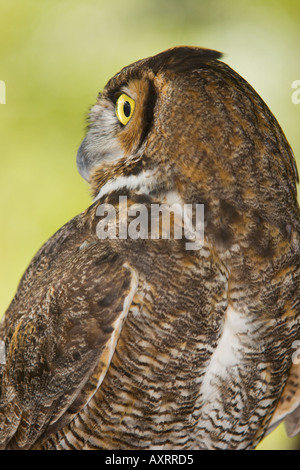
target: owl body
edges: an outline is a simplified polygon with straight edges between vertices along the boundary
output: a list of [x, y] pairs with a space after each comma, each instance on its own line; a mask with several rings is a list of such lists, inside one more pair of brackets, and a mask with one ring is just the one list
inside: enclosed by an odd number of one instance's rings
[[[291, 386], [288, 378], [298, 376], [292, 361], [293, 343], [299, 337], [300, 221], [296, 190], [297, 172], [291, 150], [275, 118], [251, 87], [219, 59], [220, 55], [214, 51], [183, 47], [170, 50], [127, 67], [110, 80], [91, 111], [89, 129], [76, 157], [79, 171], [92, 187], [94, 204], [59, 230], [40, 250], [27, 270], [0, 327], [0, 337], [6, 345], [6, 363], [1, 365], [0, 440], [4, 448], [69, 449], [253, 449], [266, 432], [280, 420], [296, 411], [299, 404], [297, 379]], [[171, 205], [174, 200], [179, 208], [197, 204], [204, 204], [204, 238], [197, 249], [188, 250], [185, 237], [151, 237], [151, 210], [155, 204]], [[142, 205], [148, 218], [147, 233], [142, 237], [120, 237], [124, 214], [119, 202], [126, 195], [127, 215], [137, 204]], [[113, 207], [119, 216], [114, 237], [98, 238], [99, 208], [104, 204]], [[184, 230], [185, 218], [174, 219]]]

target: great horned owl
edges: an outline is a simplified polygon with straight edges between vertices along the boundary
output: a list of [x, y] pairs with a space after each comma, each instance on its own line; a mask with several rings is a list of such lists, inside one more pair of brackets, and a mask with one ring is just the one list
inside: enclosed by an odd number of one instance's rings
[[[177, 47], [129, 65], [110, 80], [91, 109], [88, 131], [77, 155], [78, 170], [91, 186], [94, 201], [89, 208], [62, 227], [37, 253], [24, 275], [0, 328], [1, 348], [0, 443], [5, 449], [253, 449], [266, 432], [287, 416], [291, 433], [299, 432], [299, 366], [292, 361], [293, 346], [300, 335], [300, 220], [296, 189], [297, 171], [291, 149], [275, 118], [251, 86], [220, 59], [222, 55], [215, 51], [191, 47]], [[171, 207], [175, 202], [178, 208], [191, 207], [194, 218], [195, 205], [204, 207], [204, 237], [195, 249], [187, 249], [186, 237], [165, 236], [161, 221], [156, 236], [150, 236], [153, 206]], [[147, 228], [143, 236], [129, 237], [125, 227], [120, 199], [126, 202], [127, 214], [133, 206], [145, 207]], [[99, 209], [113, 207], [118, 217], [107, 220], [107, 236], [99, 237]], [[171, 221], [182, 229], [186, 220], [174, 212]]]

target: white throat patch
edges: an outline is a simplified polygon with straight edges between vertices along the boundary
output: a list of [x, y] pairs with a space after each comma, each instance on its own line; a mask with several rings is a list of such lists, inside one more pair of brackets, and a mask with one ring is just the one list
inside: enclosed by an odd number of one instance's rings
[[137, 194], [149, 194], [153, 188], [155, 184], [155, 180], [154, 176], [153, 171], [148, 170], [146, 171], [141, 171], [138, 175], [120, 176], [116, 178], [108, 180], [101, 188], [98, 194], [94, 199], [93, 202], [98, 200], [108, 193], [122, 189], [122, 188], [130, 190], [135, 189], [137, 190]]

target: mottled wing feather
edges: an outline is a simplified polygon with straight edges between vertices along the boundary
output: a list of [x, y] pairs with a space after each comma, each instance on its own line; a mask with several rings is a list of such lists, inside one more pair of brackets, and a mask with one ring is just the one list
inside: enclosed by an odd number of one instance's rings
[[268, 433], [272, 431], [283, 421], [284, 421], [287, 433], [289, 437], [295, 437], [300, 431], [300, 364], [293, 364], [290, 371], [288, 379], [269, 426]]
[[[32, 286], [28, 272], [21, 284], [16, 298], [7, 312], [0, 331], [1, 337], [7, 342], [6, 363], [1, 365], [0, 386], [0, 445], [4, 448], [29, 448], [38, 439], [67, 423], [75, 413], [79, 411], [95, 392], [105, 375], [137, 285], [137, 276], [128, 264], [119, 256], [113, 253], [109, 247], [95, 241], [82, 243], [81, 237], [67, 225], [63, 231], [70, 232], [64, 245], [55, 243], [55, 252], [51, 252], [48, 243], [44, 250], [38, 254], [40, 265], [53, 263], [54, 258], [60, 268], [52, 267], [50, 278], [48, 269], [41, 269], [39, 281]], [[35, 275], [39, 264], [36, 257], [28, 271]], [[73, 255], [70, 254], [73, 241]], [[30, 286], [27, 290], [23, 285]]]

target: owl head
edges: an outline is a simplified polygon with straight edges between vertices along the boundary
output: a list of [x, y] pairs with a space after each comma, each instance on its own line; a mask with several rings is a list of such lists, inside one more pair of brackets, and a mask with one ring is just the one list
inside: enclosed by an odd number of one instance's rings
[[90, 183], [94, 197], [100, 199], [113, 192], [128, 194], [144, 194], [160, 202], [168, 193], [176, 194], [183, 203], [203, 203], [207, 214], [219, 220], [225, 207], [226, 215], [234, 219], [237, 214], [251, 210], [258, 217], [272, 219], [272, 223], [286, 227], [299, 209], [296, 200], [297, 169], [291, 149], [278, 123], [264, 102], [249, 84], [226, 64], [220, 61], [221, 54], [215, 51], [196, 47], [175, 47], [152, 57], [141, 60], [124, 68], [109, 81], [90, 111], [87, 133], [78, 151], [77, 163], [80, 174]]

